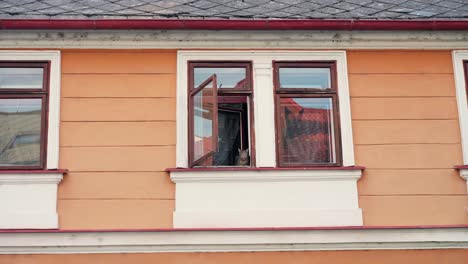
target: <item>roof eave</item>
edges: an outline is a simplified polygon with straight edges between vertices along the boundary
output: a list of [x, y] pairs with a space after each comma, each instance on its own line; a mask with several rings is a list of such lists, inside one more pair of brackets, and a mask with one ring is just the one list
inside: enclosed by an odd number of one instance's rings
[[287, 19], [265, 19], [261, 20], [233, 19], [0, 19], [0, 29], [3, 30], [468, 30], [468, 20], [356, 20], [352, 19], [346, 20], [336, 20], [302, 19], [295, 20]]

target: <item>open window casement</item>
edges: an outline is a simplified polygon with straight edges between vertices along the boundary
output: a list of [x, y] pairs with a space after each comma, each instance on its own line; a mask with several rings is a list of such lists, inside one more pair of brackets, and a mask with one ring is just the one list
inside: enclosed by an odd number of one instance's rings
[[191, 102], [190, 111], [192, 116], [190, 125], [192, 130], [190, 141], [191, 150], [189, 155], [191, 166], [210, 166], [212, 157], [216, 153], [218, 146], [218, 106], [217, 83], [217, 79], [214, 73], [199, 86], [189, 93]]

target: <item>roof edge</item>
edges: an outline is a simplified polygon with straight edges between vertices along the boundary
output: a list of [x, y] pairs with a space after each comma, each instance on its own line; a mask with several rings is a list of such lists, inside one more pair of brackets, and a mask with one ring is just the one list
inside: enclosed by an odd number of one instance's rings
[[468, 20], [352, 20], [321, 20], [317, 19], [299, 20], [282, 19], [260, 20], [245, 20], [195, 19], [84, 19], [0, 19], [0, 30], [408, 30], [412, 31], [421, 30], [468, 30]]

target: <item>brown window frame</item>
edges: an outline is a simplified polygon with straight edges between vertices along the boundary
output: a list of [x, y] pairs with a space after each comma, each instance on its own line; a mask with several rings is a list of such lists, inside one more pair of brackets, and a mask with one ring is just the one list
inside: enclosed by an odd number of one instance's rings
[[[275, 100], [275, 116], [276, 154], [277, 167], [286, 168], [303, 167], [307, 168], [312, 167], [327, 167], [342, 166], [342, 155], [341, 134], [339, 110], [339, 105], [337, 83], [337, 74], [336, 61], [273, 61], [273, 76]], [[332, 98], [333, 116], [334, 122], [333, 127], [334, 131], [335, 148], [334, 150], [336, 159], [334, 163], [300, 164], [289, 165], [283, 164], [281, 159], [283, 150], [282, 145], [283, 132], [281, 128], [282, 116], [280, 108], [280, 98]], [[330, 81], [331, 87], [323, 89], [321, 88], [280, 88], [280, 81], [279, 70], [281, 67], [288, 68], [330, 68]]]
[[188, 66], [189, 74], [189, 90], [194, 89], [194, 68], [200, 67], [213, 68], [246, 68], [246, 81], [247, 87], [241, 88], [227, 88], [223, 87], [218, 89], [219, 92], [228, 94], [237, 93], [248, 93], [252, 91], [252, 62], [248, 61], [224, 61], [220, 62], [212, 61], [189, 61], [189, 68]]
[[41, 89], [32, 89], [14, 88], [8, 89], [0, 88], [0, 99], [42, 99], [41, 114], [40, 156], [39, 165], [37, 166], [0, 166], [0, 170], [45, 170], [47, 163], [47, 143], [48, 121], [48, 110], [50, 78], [50, 68], [51, 64], [50, 61], [23, 61], [19, 62], [5, 61], [0, 61], [0, 68], [43, 68], [43, 83]]
[[[218, 102], [217, 97], [218, 99], [217, 90], [217, 82], [216, 75], [214, 74], [197, 87], [193, 89], [190, 93], [189, 97], [193, 106], [193, 97], [199, 93], [204, 89], [205, 89], [208, 84], [213, 83], [213, 89], [214, 93], [213, 98], [213, 111], [212, 116], [213, 114], [212, 120], [213, 124], [212, 125], [212, 144], [214, 149], [217, 149], [218, 144], [217, 140], [218, 136], [217, 130], [218, 124], [218, 117], [217, 119], [218, 112], [218, 108], [217, 106]], [[193, 139], [193, 135], [190, 137], [191, 143], [189, 147], [190, 153], [192, 153], [192, 157], [190, 159], [190, 164], [194, 165], [206, 159], [216, 152], [213, 150], [205, 154], [201, 157], [196, 160], [193, 156], [194, 149], [193, 148], [194, 144]], [[189, 116], [190, 116], [189, 120], [190, 128], [194, 126], [193, 118], [194, 114], [194, 108], [190, 106], [189, 112]]]
[[[197, 67], [224, 68], [231, 68], [233, 67], [246, 69], [246, 87], [241, 89], [237, 88], [217, 88], [218, 103], [229, 98], [234, 99], [240, 97], [245, 97], [246, 101], [249, 106], [248, 118], [250, 122], [248, 135], [250, 139], [250, 167], [255, 167], [255, 137], [254, 128], [253, 101], [253, 81], [252, 61], [188, 61], [188, 115], [188, 160], [190, 168], [197, 167], [196, 163], [194, 163], [193, 142], [194, 133], [193, 122], [193, 101], [192, 94], [199, 87], [194, 87], [194, 69]], [[211, 156], [207, 154], [204, 158], [196, 160], [198, 163]], [[216, 168], [220, 166], [210, 166], [205, 168]], [[217, 124], [215, 124], [217, 129]]]

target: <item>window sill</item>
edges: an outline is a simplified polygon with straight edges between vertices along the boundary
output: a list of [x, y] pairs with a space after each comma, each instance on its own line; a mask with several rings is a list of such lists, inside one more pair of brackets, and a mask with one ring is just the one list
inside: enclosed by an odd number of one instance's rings
[[459, 170], [460, 175], [467, 183], [467, 192], [468, 190], [468, 165], [460, 165], [453, 167], [458, 170]]
[[235, 182], [270, 181], [292, 181], [303, 180], [307, 181], [316, 180], [358, 180], [365, 167], [357, 166], [351, 166], [349, 167], [320, 167], [298, 168], [269, 168], [233, 167], [201, 168], [182, 168], [166, 169], [170, 174], [171, 179], [174, 183], [183, 182]]
[[264, 227], [331, 226], [362, 226], [362, 212], [358, 205], [357, 183], [364, 167], [325, 167], [303, 168], [210, 168], [168, 169], [171, 179], [176, 185], [176, 209], [174, 213], [174, 228], [235, 227]]
[[260, 167], [262, 168], [256, 167], [214, 167], [192, 168], [167, 168], [166, 171], [169, 172], [182, 172], [205, 171], [298, 171], [321, 170], [365, 170], [365, 167], [361, 166], [349, 166], [345, 167], [337, 166], [319, 166], [315, 167], [284, 167], [280, 168], [276, 167]]
[[57, 188], [67, 170], [0, 170], [0, 184], [2, 187], [0, 190], [0, 200], [5, 201], [16, 201], [13, 203], [0, 203], [0, 229], [49, 229], [58, 228], [57, 201]]

